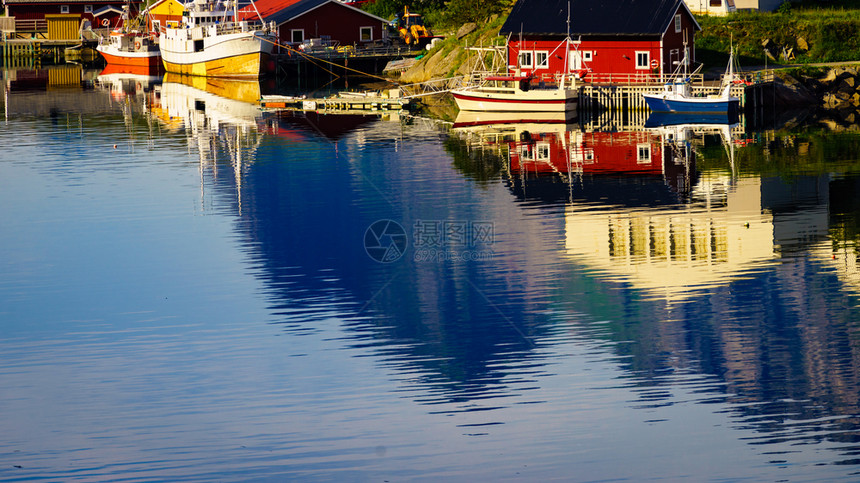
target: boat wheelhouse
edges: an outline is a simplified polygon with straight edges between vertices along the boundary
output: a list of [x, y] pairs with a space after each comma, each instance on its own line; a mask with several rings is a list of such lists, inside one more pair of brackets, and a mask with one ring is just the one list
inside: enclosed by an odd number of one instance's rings
[[272, 69], [269, 57], [276, 43], [276, 37], [267, 25], [242, 21], [235, 21], [238, 5], [234, 0], [211, 2], [204, 0], [194, 0], [186, 5], [181, 24], [176, 27], [166, 27], [160, 41], [161, 53], [165, 70], [172, 73], [212, 77], [257, 78]]

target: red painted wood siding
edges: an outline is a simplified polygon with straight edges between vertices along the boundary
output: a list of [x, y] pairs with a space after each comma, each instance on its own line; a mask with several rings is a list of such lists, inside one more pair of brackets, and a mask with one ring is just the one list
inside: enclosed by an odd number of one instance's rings
[[[683, 58], [684, 39], [686, 31], [687, 47], [690, 51], [691, 61], [695, 61], [695, 51], [694, 47], [695, 41], [695, 27], [693, 18], [689, 15], [681, 8], [676, 14], [680, 14], [682, 19], [682, 32], [676, 34], [674, 22], [672, 22], [663, 37], [663, 56], [664, 62], [663, 67], [665, 73], [670, 74], [674, 71], [677, 66], [671, 62]], [[677, 54], [673, 54], [671, 50], [677, 50]]]
[[297, 18], [279, 25], [279, 35], [281, 43], [290, 43], [292, 38], [292, 30], [300, 29], [304, 31], [304, 40], [319, 38], [323, 36], [330, 36], [333, 41], [337, 41], [341, 45], [351, 45], [364, 43], [360, 37], [360, 27], [372, 27], [372, 40], [381, 40], [383, 36], [384, 23], [357, 11], [334, 2], [330, 2]]

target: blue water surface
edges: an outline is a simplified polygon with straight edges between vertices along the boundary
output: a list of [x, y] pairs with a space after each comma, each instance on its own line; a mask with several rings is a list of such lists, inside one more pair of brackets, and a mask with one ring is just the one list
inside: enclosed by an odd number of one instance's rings
[[[434, 121], [393, 114], [348, 115], [270, 112], [217, 99], [205, 89], [159, 81], [123, 89], [99, 79], [63, 89], [7, 90], [0, 146], [0, 428], [0, 481], [465, 481], [486, 480], [642, 481], [853, 481], [860, 473], [857, 223], [856, 133], [796, 133], [776, 141], [747, 130], [748, 144], [694, 136], [674, 152], [660, 131], [594, 133], [582, 124], [531, 132], [524, 146], [521, 130], [469, 131]], [[561, 165], [550, 153], [565, 153]]]

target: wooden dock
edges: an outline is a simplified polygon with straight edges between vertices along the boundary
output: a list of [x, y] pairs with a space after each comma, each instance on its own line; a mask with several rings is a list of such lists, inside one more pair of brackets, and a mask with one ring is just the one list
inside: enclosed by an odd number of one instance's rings
[[[623, 85], [601, 84], [584, 84], [580, 87], [579, 108], [590, 111], [601, 110], [612, 110], [649, 111], [643, 95], [657, 93], [663, 90], [663, 84], [651, 84], [633, 84]], [[718, 84], [710, 85], [703, 83], [691, 86], [694, 94], [704, 96], [718, 94], [720, 88]], [[731, 94], [740, 100], [740, 108], [743, 109], [745, 104], [745, 87], [742, 83], [732, 86]]]

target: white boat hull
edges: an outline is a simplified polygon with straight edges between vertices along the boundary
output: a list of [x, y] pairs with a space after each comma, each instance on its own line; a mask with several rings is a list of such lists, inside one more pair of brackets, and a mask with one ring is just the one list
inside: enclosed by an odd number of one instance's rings
[[509, 92], [501, 91], [497, 89], [468, 88], [451, 91], [460, 110], [471, 111], [526, 112], [564, 112], [576, 109], [579, 95], [578, 89], [532, 89], [524, 91], [520, 90]]
[[168, 29], [160, 42], [162, 59], [166, 71], [177, 74], [216, 77], [257, 78], [268, 69], [269, 56], [274, 46], [274, 38], [260, 31], [253, 31], [226, 33], [218, 33], [214, 35], [198, 36], [193, 35], [197, 29]]

